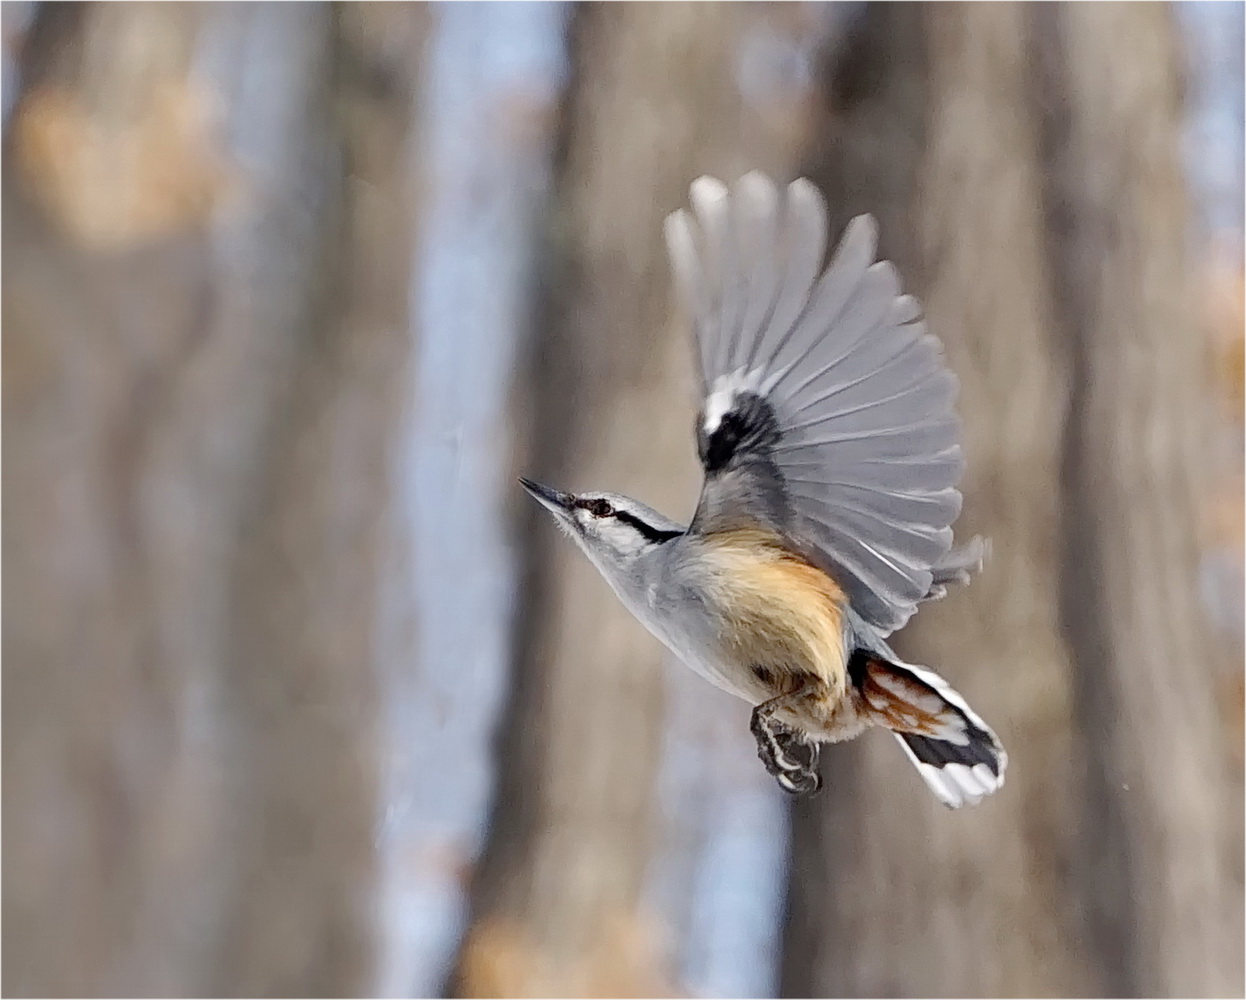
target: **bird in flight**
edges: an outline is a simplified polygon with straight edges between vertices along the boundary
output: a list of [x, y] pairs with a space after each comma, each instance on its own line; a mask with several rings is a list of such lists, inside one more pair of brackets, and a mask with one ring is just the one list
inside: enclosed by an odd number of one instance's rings
[[678, 291], [693, 328], [701, 401], [695, 432], [705, 480], [692, 522], [686, 528], [631, 498], [608, 492], [567, 493], [523, 479], [522, 484], [572, 537], [632, 613], [677, 656], [711, 682], [753, 705], [750, 728], [763, 764], [784, 789], [797, 795], [818, 791], [820, 744], [850, 739], [875, 726], [890, 730], [933, 793], [950, 808], [976, 802], [1002, 786], [1008, 757], [993, 731], [937, 672], [899, 660], [886, 641], [925, 601], [943, 597], [950, 582], [966, 583], [986, 553], [982, 538], [954, 549], [952, 524], [960, 512], [963, 463], [954, 404], [958, 384], [891, 263], [875, 260], [878, 229], [869, 215], [852, 219], [827, 265], [827, 209], [815, 185], [801, 178], [781, 190], [755, 171], [731, 186], [705, 176], [690, 185], [691, 207], [669, 215], [664, 231]]

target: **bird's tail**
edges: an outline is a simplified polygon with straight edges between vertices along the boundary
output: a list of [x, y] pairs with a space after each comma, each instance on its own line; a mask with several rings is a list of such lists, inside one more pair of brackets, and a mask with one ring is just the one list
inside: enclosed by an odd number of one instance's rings
[[993, 731], [943, 678], [926, 668], [888, 660], [858, 650], [851, 669], [863, 713], [874, 723], [892, 730], [926, 783], [942, 802], [952, 808], [974, 803], [1002, 787], [1008, 756]]

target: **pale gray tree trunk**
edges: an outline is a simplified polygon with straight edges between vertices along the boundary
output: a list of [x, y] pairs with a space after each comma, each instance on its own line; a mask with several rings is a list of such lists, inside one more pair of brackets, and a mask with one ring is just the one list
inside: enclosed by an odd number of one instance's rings
[[[782, 165], [791, 131], [775, 134], [743, 112], [736, 75], [740, 32], [760, 17], [756, 9], [730, 5], [593, 5], [578, 7], [569, 33], [573, 68], [549, 215], [539, 300], [516, 404], [525, 435], [516, 472], [567, 490], [606, 489], [628, 493], [676, 517], [689, 517], [700, 483], [691, 434], [696, 404], [687, 331], [673, 323], [661, 223], [666, 213], [686, 202], [688, 182], [705, 171], [735, 175], [756, 164], [763, 135], [771, 140], [759, 165]], [[639, 904], [654, 831], [654, 780], [663, 742], [663, 649], [627, 612], [584, 556], [516, 486], [515, 498], [521, 569], [512, 694], [498, 741], [497, 791], [487, 843], [471, 887], [472, 925], [459, 957], [452, 988], [468, 995], [640, 995], [665, 991]]]

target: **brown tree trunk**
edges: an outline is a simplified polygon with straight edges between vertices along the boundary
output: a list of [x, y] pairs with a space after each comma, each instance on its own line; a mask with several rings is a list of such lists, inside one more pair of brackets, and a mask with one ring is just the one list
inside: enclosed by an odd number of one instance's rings
[[1242, 809], [1240, 780], [1229, 779], [1234, 749], [1216, 710], [1218, 680], [1229, 651], [1208, 622], [1197, 584], [1198, 526], [1210, 478], [1210, 355], [1188, 273], [1189, 212], [1180, 155], [1182, 71], [1174, 14], [1166, 5], [1071, 6], [1037, 12], [1037, 48], [1053, 55], [1044, 72], [1050, 161], [1047, 220], [1056, 326], [1067, 356], [1070, 390], [1061, 482], [1064, 498], [1062, 621], [1077, 662], [1076, 711], [1087, 768], [1084, 831], [1078, 861], [1095, 946], [1110, 973], [1109, 988], [1124, 995], [1239, 996], [1243, 992]]
[[[968, 469], [960, 531], [994, 538], [993, 558], [971, 586], [924, 610], [896, 642], [903, 656], [941, 670], [997, 728], [1011, 755], [1008, 783], [999, 795], [975, 808], [950, 814], [927, 798], [889, 738], [877, 734], [825, 756], [829, 790], [796, 810], [782, 989], [792, 995], [1013, 995], [1240, 991], [1240, 970], [1222, 944], [1240, 922], [1216, 881], [1232, 883], [1225, 847], [1239, 842], [1225, 806], [1225, 753], [1209, 726], [1210, 688], [1172, 670], [1203, 634], [1192, 572], [1196, 505], [1189, 483], [1200, 454], [1188, 423], [1198, 408], [1199, 341], [1175, 334], [1185, 302], [1177, 76], [1166, 9], [1118, 6], [1094, 15], [1069, 7], [879, 5], [869, 8], [828, 87], [826, 143], [812, 158], [836, 205], [881, 215], [884, 251], [895, 258], [961, 379]], [[1058, 51], [1055, 68], [1034, 65], [1035, 52]], [[1209, 908], [1196, 920], [1184, 903], [1197, 897]]]
[[[410, 123], [412, 46], [380, 96], [353, 29], [368, 17], [321, 7], [48, 6], [41, 9], [23, 56], [26, 90], [11, 122], [4, 180], [4, 569], [6, 581], [4, 744], [4, 990], [20, 994], [360, 993], [369, 989], [373, 862], [376, 621], [388, 500], [388, 453], [407, 381], [405, 135]], [[371, 134], [338, 130], [338, 101], [370, 117]], [[344, 166], [371, 186], [347, 181]]]
[[[565, 489], [623, 491], [673, 515], [690, 515], [699, 485], [691, 429], [695, 406], [690, 348], [684, 330], [671, 323], [662, 223], [665, 214], [685, 202], [688, 182], [702, 172], [740, 173], [757, 162], [733, 159], [727, 152], [766, 131], [743, 114], [735, 76], [737, 36], [758, 12], [733, 5], [591, 5], [578, 8], [571, 31], [573, 71], [548, 226], [547, 259], [518, 406], [529, 436], [520, 473]], [[497, 788], [488, 841], [472, 885], [472, 926], [459, 957], [453, 988], [468, 995], [631, 995], [664, 992], [637, 908], [651, 847], [654, 781], [663, 741], [663, 649], [625, 610], [592, 565], [516, 487], [521, 569], [513, 690], [499, 739]], [[781, 164], [786, 135], [771, 134], [770, 163]]]
[[943, 339], [951, 368], [959, 375], [968, 469], [959, 534], [983, 533], [995, 539], [993, 559], [970, 587], [924, 608], [898, 641], [903, 656], [941, 671], [996, 728], [1012, 756], [1007, 785], [998, 796], [973, 809], [950, 813], [928, 794], [889, 735], [876, 733], [823, 755], [828, 791], [795, 809], [783, 982], [786, 995], [1003, 995], [1094, 991], [1077, 933], [1074, 900], [1061, 874], [1070, 861], [1073, 812], [1069, 658], [1058, 633], [1059, 446], [1062, 427], [1062, 380], [1049, 332], [1037, 143], [1028, 112], [1023, 8], [1011, 5], [968, 7], [872, 6], [841, 52], [827, 95], [825, 144], [813, 152], [811, 173], [846, 217], [867, 210], [879, 216], [883, 246], [925, 308], [929, 328]]

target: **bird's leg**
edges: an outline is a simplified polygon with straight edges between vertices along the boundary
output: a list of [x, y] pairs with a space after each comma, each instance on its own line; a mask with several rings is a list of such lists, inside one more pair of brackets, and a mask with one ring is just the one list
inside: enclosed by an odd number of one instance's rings
[[820, 746], [803, 732], [779, 721], [775, 716], [777, 712], [792, 705], [810, 693], [813, 683], [807, 679], [797, 690], [770, 699], [754, 708], [749, 726], [757, 742], [759, 756], [767, 770], [785, 790], [797, 794], [817, 792], [821, 784], [817, 769]]

